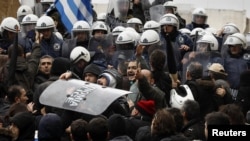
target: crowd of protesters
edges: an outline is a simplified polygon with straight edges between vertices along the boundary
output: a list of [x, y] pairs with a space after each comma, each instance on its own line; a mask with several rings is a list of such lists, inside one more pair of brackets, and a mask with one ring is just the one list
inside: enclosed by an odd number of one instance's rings
[[[173, 1], [158, 2], [158, 4], [163, 5], [165, 9], [165, 14], [161, 16], [159, 21], [147, 20], [141, 0], [118, 0], [120, 13], [126, 12], [126, 18], [119, 17], [122, 24], [112, 27], [106, 21], [107, 16], [115, 16], [116, 12], [95, 14], [91, 24], [81, 20], [75, 23], [70, 34], [64, 27], [59, 12], [55, 9], [46, 13], [35, 14], [35, 9], [24, 5], [19, 6], [17, 17], [6, 17], [1, 21], [0, 66], [0, 141], [32, 141], [36, 139], [40, 141], [162, 141], [186, 141], [199, 140], [206, 141], [208, 137], [208, 125], [250, 125], [250, 97], [248, 93], [250, 89], [250, 64], [248, 43], [250, 42], [234, 23], [227, 23], [220, 29], [215, 29], [206, 22], [209, 17], [204, 8], [195, 8], [192, 14], [192, 23], [187, 23], [178, 13], [177, 7]], [[45, 89], [59, 79], [66, 81], [76, 79], [116, 89], [128, 91], [130, 93], [113, 101], [101, 115], [88, 114], [83, 111], [77, 112], [40, 103], [40, 99]], [[44, 13], [54, 1], [41, 0], [40, 5]]]

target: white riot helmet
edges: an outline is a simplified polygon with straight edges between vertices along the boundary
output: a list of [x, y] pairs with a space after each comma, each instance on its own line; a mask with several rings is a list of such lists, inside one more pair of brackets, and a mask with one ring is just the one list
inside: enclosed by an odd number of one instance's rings
[[171, 25], [176, 27], [178, 31], [179, 29], [179, 21], [177, 17], [173, 14], [168, 13], [168, 14], [163, 15], [161, 18], [159, 23], [161, 24], [159, 25]]
[[46, 12], [49, 7], [56, 1], [54, 0], [41, 0], [40, 3], [42, 4], [43, 12]]
[[173, 14], [176, 14], [177, 12], [177, 6], [175, 2], [171, 1], [168, 1], [163, 4], [163, 5], [167, 11], [167, 9], [171, 9], [173, 12]]
[[195, 28], [191, 31], [190, 36], [195, 36], [197, 31], [198, 35], [202, 35], [203, 32], [204, 34], [204, 29], [203, 29], [199, 27], [198, 27], [196, 28]]
[[159, 43], [160, 39], [159, 34], [154, 30], [147, 30], [143, 32], [140, 38], [139, 44], [142, 45], [146, 46], [154, 44]]
[[23, 36], [27, 36], [26, 35], [29, 31], [33, 31], [35, 28], [36, 24], [38, 20], [39, 19], [37, 15], [33, 14], [29, 14], [25, 16], [22, 21], [21, 24], [22, 28], [21, 26], [22, 34]]
[[82, 33], [86, 36], [81, 36], [81, 38], [77, 38], [77, 40], [89, 40], [89, 39], [91, 35], [91, 30], [92, 30], [90, 26], [86, 21], [80, 20], [81, 21], [76, 21], [78, 22], [74, 23], [72, 30], [72, 36], [73, 38], [78, 37], [80, 36], [78, 36], [79, 32], [81, 35]]
[[36, 28], [35, 26], [36, 30], [38, 30], [46, 29], [53, 28], [54, 30], [55, 26], [55, 23], [53, 19], [51, 17], [44, 15], [45, 16], [41, 16], [38, 20], [36, 24]]
[[124, 31], [119, 34], [115, 43], [118, 44], [122, 44], [133, 43], [134, 45], [135, 40], [133, 35], [132, 35], [130, 31]]
[[193, 10], [192, 14], [193, 18], [193, 22], [195, 22], [195, 20], [196, 16], [200, 16], [205, 18], [204, 24], [205, 23], [206, 23], [207, 18], [207, 14], [205, 9], [203, 8], [197, 8]]
[[134, 35], [135, 35], [133, 32], [129, 31], [124, 31], [120, 33], [116, 39], [115, 43], [116, 43], [117, 50], [134, 50], [135, 44], [135, 39]]
[[133, 37], [135, 42], [134, 43], [134, 44], [136, 47], [140, 39], [140, 35], [134, 28], [130, 27], [126, 27], [125, 30], [125, 31], [129, 31], [128, 34], [131, 34], [129, 35]]
[[3, 20], [1, 23], [2, 32], [5, 30], [12, 32], [19, 32], [20, 30], [20, 25], [18, 21], [16, 21], [18, 20], [12, 17], [8, 17], [4, 19]]
[[158, 32], [160, 32], [160, 24], [157, 22], [153, 20], [149, 20], [151, 21], [147, 21], [144, 25], [144, 28], [143, 26], [144, 31], [151, 29], [154, 30]]
[[86, 31], [90, 31], [91, 29], [90, 25], [85, 21], [81, 20], [79, 21], [78, 21], [75, 23], [74, 24], [72, 30], [72, 32]]
[[189, 36], [191, 35], [191, 31], [187, 28], [182, 28], [178, 30], [183, 34], [185, 34]]
[[185, 101], [190, 100], [194, 100], [194, 98], [191, 90], [188, 85], [181, 85], [176, 89], [172, 89], [170, 92], [170, 105], [171, 107], [181, 109], [181, 108], [183, 105]]
[[105, 13], [99, 13], [97, 16], [97, 21], [104, 21], [105, 22], [107, 14]]
[[61, 33], [56, 31], [55, 33], [54, 31], [54, 33], [58, 39], [63, 40], [63, 37]]
[[[193, 41], [195, 41], [195, 37], [196, 39], [196, 41], [204, 35], [206, 34], [204, 33], [206, 33], [204, 29], [198, 27], [196, 28], [195, 28], [191, 31], [190, 36]], [[197, 38], [196, 36], [197, 33]]]
[[138, 24], [142, 25], [142, 21], [138, 18], [131, 18], [126, 22], [129, 24]]
[[54, 0], [40, 0], [41, 3], [54, 3], [56, 1]]
[[31, 7], [26, 5], [22, 5], [18, 8], [17, 13], [17, 18], [19, 22], [21, 22], [24, 16], [25, 16], [29, 14], [33, 14], [33, 11]]
[[218, 41], [215, 37], [215, 36], [208, 34], [206, 34], [200, 38], [197, 42], [197, 50], [204, 48], [205, 48], [206, 51], [218, 51], [218, 45], [219, 47], [218, 42]]
[[204, 30], [206, 31], [213, 34], [214, 35], [218, 34], [217, 33], [217, 30], [215, 28], [211, 27], [208, 27]]
[[137, 32], [141, 33], [142, 31], [142, 21], [138, 18], [132, 18], [127, 21], [128, 26], [134, 28]]
[[21, 23], [22, 25], [27, 24], [36, 24], [38, 20], [39, 19], [37, 15], [33, 14], [29, 14], [27, 15], [23, 18], [23, 19]]
[[84, 47], [82, 46], [78, 46], [76, 47], [71, 51], [70, 55], [70, 59], [73, 64], [77, 63], [78, 61], [82, 59], [83, 60], [87, 62], [91, 61], [90, 60], [90, 55], [89, 51]]
[[112, 31], [112, 35], [114, 36], [118, 36], [121, 32], [125, 31], [125, 27], [121, 26], [116, 26]]
[[93, 23], [92, 28], [92, 32], [93, 30], [92, 35], [93, 35], [96, 30], [100, 30], [104, 31], [105, 35], [106, 33], [107, 35], [108, 29], [106, 25], [103, 21], [97, 21]]
[[224, 25], [223, 28], [223, 34], [231, 35], [232, 34], [236, 33], [240, 33], [240, 31], [238, 27], [237, 28], [236, 24], [232, 23], [228, 23]]
[[242, 45], [242, 49], [246, 49], [246, 38], [243, 34], [239, 33], [235, 33], [233, 34], [228, 36], [224, 44], [227, 45]]

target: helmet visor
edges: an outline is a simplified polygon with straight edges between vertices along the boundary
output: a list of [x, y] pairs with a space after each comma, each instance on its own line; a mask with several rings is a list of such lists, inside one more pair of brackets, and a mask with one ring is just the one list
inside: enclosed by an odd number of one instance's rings
[[209, 51], [209, 43], [208, 43], [201, 42], [197, 43], [197, 52], [205, 52]]
[[30, 31], [35, 29], [36, 24], [23, 24], [22, 27], [22, 32], [26, 33]]

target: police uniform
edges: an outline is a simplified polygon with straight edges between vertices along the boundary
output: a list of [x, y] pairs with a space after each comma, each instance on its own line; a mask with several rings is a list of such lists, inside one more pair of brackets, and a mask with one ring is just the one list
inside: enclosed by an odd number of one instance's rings
[[61, 55], [62, 45], [63, 41], [61, 39], [57, 38], [58, 37], [54, 34], [52, 34], [51, 38], [48, 40], [42, 39], [40, 45], [41, 43], [41, 56], [45, 55], [49, 55], [53, 57], [53, 58], [60, 57]]

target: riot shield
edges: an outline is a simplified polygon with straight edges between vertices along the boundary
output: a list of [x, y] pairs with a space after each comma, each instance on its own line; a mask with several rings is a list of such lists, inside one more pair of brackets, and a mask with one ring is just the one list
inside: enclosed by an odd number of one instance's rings
[[114, 45], [113, 42], [113, 38], [112, 34], [105, 34], [107, 35], [95, 36], [91, 37], [89, 43], [88, 47], [88, 51], [96, 53], [95, 54], [93, 57], [93, 62], [101, 66], [106, 67], [112, 59], [111, 59], [115, 51]]
[[118, 65], [121, 62], [128, 62], [135, 59], [134, 57], [135, 51], [134, 44], [130, 43], [132, 44], [116, 44], [116, 50], [114, 54], [113, 53], [112, 62], [112, 67], [113, 65], [116, 69]]
[[183, 83], [186, 81], [186, 75], [187, 67], [192, 63], [197, 62], [201, 64], [203, 69], [202, 76], [203, 77], [207, 76], [208, 75], [207, 71], [209, 67], [212, 63], [219, 63], [223, 66], [224, 66], [224, 62], [222, 58], [220, 53], [218, 52], [207, 51], [207, 52], [197, 52], [192, 51], [185, 54], [182, 60], [182, 68], [181, 79]]
[[248, 67], [249, 69], [250, 67], [250, 32], [245, 34], [246, 40], [246, 49], [244, 50], [246, 50], [244, 54], [243, 55], [243, 59], [247, 61]]
[[165, 11], [165, 7], [162, 5], [155, 5], [149, 8], [151, 9], [149, 9], [151, 20], [153, 20], [157, 22], [159, 22], [161, 17], [164, 15]]
[[[127, 14], [129, 9], [129, 1], [127, 0], [110, 0], [108, 5], [107, 16], [106, 14], [106, 19], [105, 23], [110, 27], [111, 31], [117, 26], [122, 26], [126, 25]], [[122, 5], [117, 5], [120, 3]]]
[[163, 42], [160, 41], [160, 42], [150, 45], [143, 45], [144, 47], [142, 54], [143, 57], [148, 64], [149, 64], [149, 58], [151, 54], [154, 50], [158, 49], [162, 51], [166, 54], [166, 51], [163, 46]]
[[144, 13], [145, 21], [147, 21], [151, 20], [150, 13], [150, 11], [149, 10], [152, 5], [154, 1], [155, 0], [141, 0], [142, 8]]
[[126, 21], [127, 15], [130, 7], [129, 0], [110, 0], [108, 6], [108, 8], [107, 13], [112, 15], [116, 18], [120, 20]]
[[166, 2], [171, 0], [141, 0], [142, 8], [144, 13], [145, 21], [148, 21], [153, 20], [157, 22], [159, 22], [160, 17], [165, 14], [165, 9], [163, 5]]
[[141, 0], [141, 2], [143, 10], [146, 10], [150, 8], [153, 4], [155, 0]]
[[245, 35], [246, 37], [246, 46], [247, 48], [245, 49], [250, 50], [250, 32]]
[[69, 80], [58, 80], [54, 82], [45, 89], [41, 95], [39, 99], [39, 100], [41, 104], [72, 111], [83, 113], [91, 115], [99, 115], [103, 113], [109, 106], [110, 104], [120, 97], [131, 93], [131, 92], [113, 88], [108, 87], [104, 87], [100, 85], [92, 83], [89, 83], [85, 81], [73, 79]]
[[35, 26], [37, 25], [33, 24], [22, 24], [21, 29], [21, 33], [22, 37], [35, 38]]
[[21, 6], [22, 5], [26, 5], [32, 8], [33, 10], [35, 6], [35, 0], [19, 0]]

